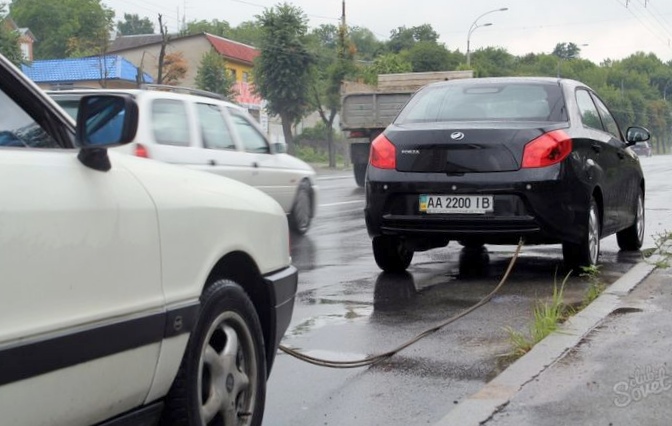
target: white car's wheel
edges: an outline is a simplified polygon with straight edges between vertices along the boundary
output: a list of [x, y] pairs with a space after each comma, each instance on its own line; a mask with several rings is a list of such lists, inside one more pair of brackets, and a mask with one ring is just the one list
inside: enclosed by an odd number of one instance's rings
[[313, 214], [312, 195], [310, 184], [304, 180], [299, 186], [292, 210], [289, 217], [289, 223], [292, 230], [296, 233], [302, 235], [308, 231], [311, 223]]
[[263, 337], [259, 320], [253, 305], [246, 293], [237, 283], [222, 279], [209, 287], [202, 296], [202, 308], [200, 317], [192, 334], [181, 366], [167, 399], [162, 423], [172, 425], [215, 425], [219, 426], [240, 425], [260, 425], [263, 416], [266, 382], [266, 370]]

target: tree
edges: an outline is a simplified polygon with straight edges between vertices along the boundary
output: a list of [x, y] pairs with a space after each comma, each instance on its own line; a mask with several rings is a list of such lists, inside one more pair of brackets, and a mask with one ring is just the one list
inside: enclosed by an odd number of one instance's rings
[[187, 22], [186, 28], [183, 32], [183, 35], [199, 34], [204, 32], [221, 37], [228, 37], [231, 30], [230, 24], [226, 21], [222, 20], [214, 19], [210, 21], [204, 20]]
[[566, 60], [575, 59], [579, 57], [580, 53], [580, 48], [574, 43], [557, 43], [553, 51], [552, 55], [556, 56], [562, 60]]
[[350, 42], [354, 45], [356, 50], [355, 54], [358, 59], [367, 61], [371, 61], [379, 54], [383, 52], [385, 48], [385, 44], [377, 39], [371, 31], [365, 28], [359, 27], [351, 27], [348, 31], [348, 35]]
[[354, 48], [348, 40], [345, 26], [323, 25], [312, 33], [317, 36], [319, 51], [324, 53], [332, 51], [332, 55], [324, 55], [318, 56], [318, 65], [315, 69], [314, 81], [312, 89], [314, 100], [314, 105], [327, 131], [327, 140], [329, 163], [329, 168], [336, 167], [336, 154], [334, 140], [334, 131], [333, 126], [335, 118], [341, 107], [341, 98], [340, 93], [341, 85], [347, 76], [353, 75], [355, 71], [353, 58]]
[[389, 53], [377, 57], [370, 66], [367, 66], [363, 71], [363, 78], [365, 83], [372, 85], [376, 85], [378, 80], [378, 75], [382, 74], [403, 73], [412, 71], [412, 64], [402, 57], [401, 55]]
[[228, 74], [226, 68], [226, 62], [218, 52], [213, 50], [203, 55], [196, 76], [196, 86], [200, 89], [220, 94], [229, 99], [233, 98], [232, 88], [235, 81]]
[[309, 105], [311, 68], [315, 62], [315, 57], [307, 50], [307, 18], [301, 9], [286, 3], [266, 10], [257, 17], [262, 30], [262, 36], [259, 46], [260, 54], [255, 60], [253, 71], [256, 92], [267, 101], [267, 109], [270, 115], [280, 115], [284, 137], [290, 154], [295, 153], [291, 126], [306, 113]]
[[18, 66], [22, 63], [23, 59], [22, 53], [19, 44], [19, 34], [15, 31], [12, 30], [5, 25], [6, 13], [6, 4], [0, 4], [0, 53], [3, 55], [13, 63]]
[[124, 21], [117, 21], [117, 31], [122, 35], [130, 35], [153, 34], [155, 30], [152, 22], [146, 17], [141, 19], [138, 14], [130, 14], [124, 13]]
[[446, 71], [456, 68], [458, 63], [451, 64], [451, 53], [441, 44], [429, 41], [421, 41], [414, 44], [408, 51], [404, 52], [404, 56], [412, 65], [412, 71], [417, 72]]
[[65, 58], [73, 43], [81, 45], [87, 44], [89, 40], [100, 40], [100, 35], [111, 31], [114, 15], [114, 11], [103, 5], [100, 0], [14, 0], [10, 7], [10, 13], [17, 24], [23, 27], [29, 27], [38, 40], [35, 46], [35, 57], [40, 59]]
[[163, 63], [162, 76], [161, 84], [172, 85], [177, 85], [185, 76], [188, 70], [188, 63], [184, 57], [182, 52], [173, 52], [165, 55]]
[[262, 30], [258, 22], [252, 21], [245, 21], [240, 24], [236, 27], [232, 28], [229, 34], [229, 38], [236, 41], [250, 45], [254, 46], [258, 46], [262, 37]]
[[409, 28], [402, 26], [392, 30], [388, 46], [389, 50], [394, 53], [398, 53], [404, 50], [410, 49], [418, 42], [425, 42], [438, 43], [439, 34], [435, 31], [433, 29], [430, 24], [424, 24], [422, 25]]

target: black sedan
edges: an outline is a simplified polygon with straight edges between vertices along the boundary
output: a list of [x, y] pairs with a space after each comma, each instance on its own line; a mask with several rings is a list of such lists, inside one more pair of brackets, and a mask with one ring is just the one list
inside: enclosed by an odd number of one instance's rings
[[418, 91], [388, 128], [372, 144], [366, 182], [366, 222], [377, 266], [386, 271], [401, 271], [408, 267], [415, 252], [446, 246], [452, 239], [467, 247], [479, 247], [485, 244], [517, 244], [521, 236], [527, 244], [562, 244], [565, 263], [574, 270], [598, 263], [600, 239], [616, 233], [621, 250], [638, 250], [643, 243], [645, 182], [638, 158], [628, 147], [651, 137], [643, 127], [629, 127], [624, 135], [607, 107], [592, 89], [578, 81], [550, 78], [517, 77], [458, 80], [431, 84]]

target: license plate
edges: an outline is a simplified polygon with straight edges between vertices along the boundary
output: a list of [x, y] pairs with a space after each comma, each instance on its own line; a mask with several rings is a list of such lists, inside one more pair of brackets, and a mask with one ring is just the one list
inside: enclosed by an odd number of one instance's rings
[[424, 194], [419, 196], [419, 209], [421, 213], [436, 214], [484, 214], [488, 212], [492, 212], [494, 204], [492, 195], [426, 195]]

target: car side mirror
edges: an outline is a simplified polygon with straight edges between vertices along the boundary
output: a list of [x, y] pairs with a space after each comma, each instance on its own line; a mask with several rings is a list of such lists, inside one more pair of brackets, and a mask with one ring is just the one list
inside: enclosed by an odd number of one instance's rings
[[106, 148], [122, 145], [130, 142], [135, 138], [138, 124], [138, 106], [130, 95], [118, 94], [120, 95], [92, 95], [82, 97], [79, 102], [77, 117], [76, 137], [81, 149], [78, 156], [79, 160], [88, 167], [101, 171], [109, 171], [111, 166]]
[[637, 142], [641, 142], [648, 141], [651, 137], [650, 132], [645, 128], [638, 126], [632, 126], [627, 129], [626, 134], [626, 141], [629, 146], [636, 144]]
[[138, 120], [138, 108], [134, 100], [129, 95], [91, 95], [80, 98], [77, 119], [77, 139], [82, 149], [114, 147], [131, 142], [134, 138], [137, 130]]
[[287, 147], [285, 143], [274, 143], [272, 144], [273, 148], [273, 152], [276, 153], [287, 153]]

